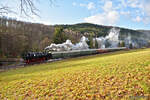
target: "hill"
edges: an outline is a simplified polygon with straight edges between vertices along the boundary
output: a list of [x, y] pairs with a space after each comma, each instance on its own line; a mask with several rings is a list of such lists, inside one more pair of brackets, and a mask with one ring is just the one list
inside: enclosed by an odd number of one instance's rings
[[95, 99], [120, 100], [128, 100], [132, 98], [140, 99], [138, 97], [145, 100], [148, 100], [148, 96], [150, 96], [150, 61], [149, 63], [150, 55], [150, 49], [142, 49], [140, 50], [122, 51], [113, 53], [105, 54], [90, 56], [75, 58], [71, 59], [67, 59], [60, 61], [47, 64], [42, 64], [18, 69], [0, 73], [0, 99], [3, 100], [8, 99], [21, 100], [25, 100], [27, 99], [32, 100], [36, 99], [47, 100], [86, 100], [84, 99], [91, 100]]
[[[3, 17], [1, 17], [0, 20], [0, 56], [1, 58], [14, 57], [20, 57], [24, 52], [33, 51], [43, 51], [44, 48], [52, 43], [53, 43], [53, 37], [55, 30], [56, 27], [62, 27], [64, 32], [67, 36], [73, 43], [77, 43], [83, 35], [87, 37], [88, 39], [91, 35], [93, 38], [102, 36], [104, 37], [108, 35], [113, 26], [106, 26], [93, 24], [87, 23], [82, 23], [71, 25], [46, 25], [35, 23], [33, 23], [18, 21], [14, 19]], [[150, 31], [143, 31], [128, 29], [116, 27], [115, 28], [120, 30], [119, 39], [119, 41], [126, 41], [128, 45], [129, 43], [127, 42], [133, 42], [134, 45], [139, 47], [146, 46], [147, 46], [148, 42], [146, 41], [149, 41]]]
[[18, 20], [2, 17], [4, 18], [0, 18], [0, 58], [14, 57], [18, 57], [25, 52], [30, 51], [41, 51], [48, 45], [52, 42], [53, 35], [54, 31], [54, 27], [53, 26], [49, 26], [41, 24], [31, 23], [27, 22], [17, 21]]
[[[104, 37], [108, 36], [111, 31], [112, 28], [115, 28], [117, 33], [117, 30], [119, 30], [119, 31], [118, 35], [119, 34], [117, 42], [118, 40], [121, 44], [121, 42], [125, 42], [125, 46], [128, 47], [132, 44], [135, 48], [148, 47], [150, 46], [150, 31], [148, 30], [135, 30], [123, 28], [120, 27], [108, 26], [99, 25], [87, 23], [78, 23], [80, 24], [68, 25], [55, 25], [55, 27], [62, 27], [68, 35], [71, 34], [71, 35], [76, 33], [80, 34], [80, 38], [81, 36], [85, 36], [89, 38], [90, 38], [91, 35], [93, 38], [98, 37]], [[73, 37], [77, 39], [75, 40], [81, 39], [74, 36]], [[114, 35], [116, 34], [111, 34]], [[112, 38], [114, 38], [113, 36]]]
[[133, 35], [139, 35], [143, 33], [144, 32], [148, 32], [146, 33], [150, 34], [150, 31], [146, 30], [148, 31], [144, 30], [142, 31], [129, 29], [125, 28], [123, 28], [112, 26], [106, 26], [94, 24], [88, 23], [78, 23], [80, 24], [68, 25], [55, 25], [55, 27], [59, 27], [59, 26], [64, 28], [65, 29], [66, 29], [78, 32], [84, 35], [87, 35], [87, 33], [92, 34], [92, 33], [98, 37], [103, 36], [105, 36], [109, 34], [110, 29], [115, 28], [120, 29], [120, 33], [123, 34], [127, 34], [129, 33]]

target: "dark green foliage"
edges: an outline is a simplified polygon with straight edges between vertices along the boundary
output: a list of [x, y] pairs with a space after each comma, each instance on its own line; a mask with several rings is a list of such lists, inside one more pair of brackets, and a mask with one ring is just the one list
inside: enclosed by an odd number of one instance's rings
[[132, 43], [130, 43], [129, 46], [130, 49], [134, 48], [133, 47]]
[[148, 47], [150, 47], [150, 41], [148, 41]]
[[121, 42], [119, 42], [118, 46], [121, 47], [125, 47], [125, 42], [123, 41]]
[[55, 29], [55, 34], [54, 32], [53, 42], [57, 44], [59, 44], [65, 42], [67, 40], [67, 36], [64, 34], [63, 29], [62, 27], [58, 27], [56, 28]]
[[98, 49], [98, 43], [96, 39], [95, 40], [95, 48]]
[[118, 44], [118, 47], [120, 47], [120, 41]]
[[107, 40], [106, 39], [105, 46], [107, 48], [111, 46], [111, 45], [109, 41]]
[[[93, 24], [87, 23], [78, 23], [80, 24], [68, 25], [55, 25], [55, 27], [61, 26], [62, 27], [64, 28], [62, 29], [66, 29], [71, 30], [75, 32], [78, 32], [83, 35], [88, 37], [92, 34], [94, 33], [93, 37], [94, 36], [98, 36], [97, 37], [103, 36], [104, 37], [109, 34], [111, 28], [112, 30], [113, 26], [106, 26]], [[143, 31], [141, 32], [142, 31], [128, 29], [116, 27], [114, 28], [120, 29], [120, 33], [119, 38], [121, 40], [123, 40], [130, 35], [133, 39], [135, 39], [142, 36]], [[85, 34], [88, 33], [90, 34]]]
[[91, 49], [94, 48], [93, 43], [93, 39], [92, 34], [89, 38], [89, 46]]
[[62, 27], [65, 29], [68, 29], [79, 32], [84, 35], [87, 36], [83, 33], [89, 33], [90, 36], [91, 34], [95, 33], [93, 34], [98, 36], [96, 37], [104, 36], [108, 35], [109, 31], [112, 27], [105, 26], [93, 24], [87, 23], [80, 23], [82, 24], [68, 25], [56, 25], [55, 27], [61, 26]]

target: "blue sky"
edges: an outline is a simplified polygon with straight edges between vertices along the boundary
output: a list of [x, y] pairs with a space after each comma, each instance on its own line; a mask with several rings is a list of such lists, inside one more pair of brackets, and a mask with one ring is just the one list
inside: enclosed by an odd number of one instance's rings
[[[12, 17], [17, 19], [20, 20], [28, 21], [38, 23], [42, 23], [50, 25], [59, 24], [73, 24], [86, 22], [91, 23], [102, 25], [107, 25], [116, 26], [134, 29], [145, 29], [150, 30], [150, 0], [53, 0], [54, 2], [52, 6], [50, 6], [49, 0], [40, 0], [36, 3], [36, 7], [41, 11], [39, 13], [40, 17], [31, 14], [32, 18], [29, 18], [25, 16], [18, 14], [7, 14], [6, 16]], [[15, 11], [19, 12], [18, 8], [16, 8], [19, 4], [18, 0], [14, 0], [14, 2], [11, 1], [13, 0], [1, 0], [0, 3], [4, 3], [13, 8]]]

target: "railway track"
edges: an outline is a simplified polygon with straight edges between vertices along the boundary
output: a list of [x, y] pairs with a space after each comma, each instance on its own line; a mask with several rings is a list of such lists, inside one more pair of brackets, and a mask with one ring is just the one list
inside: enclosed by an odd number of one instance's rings
[[25, 62], [20, 62], [17, 64], [4, 66], [0, 66], [0, 72], [6, 71], [12, 69], [22, 68], [25, 67], [38, 64], [48, 63], [62, 60], [63, 59], [52, 59], [42, 62], [36, 62], [28, 64], [24, 63]]
[[[24, 58], [27, 58], [23, 60], [24, 59], [20, 60], [15, 60], [16, 62], [16, 64], [5, 66], [0, 66], [0, 71], [7, 71], [5, 70], [20, 68], [32, 65], [39, 64], [47, 63], [52, 62], [58, 61], [64, 59], [77, 57], [86, 56], [92, 55], [101, 54], [112, 52], [123, 50], [127, 50], [127, 48], [125, 47], [122, 47], [118, 48], [114, 48], [98, 49], [82, 50], [69, 51], [59, 52], [48, 53], [44, 55], [43, 55], [40, 53], [32, 53]], [[46, 58], [48, 54], [48, 56], [49, 60], [45, 60], [45, 56]], [[42, 55], [39, 55], [40, 54]]]
[[[37, 65], [47, 63], [58, 61], [65, 59], [69, 59], [67, 58], [59, 58], [55, 59], [51, 59], [46, 61], [40, 62], [33, 62], [29, 64], [27, 64], [23, 61], [21, 61], [17, 64], [5, 66], [0, 66], [0, 72], [1, 72], [13, 69], [21, 68], [28, 67], [33, 65]], [[91, 55], [83, 55], [86, 56], [93, 56]], [[96, 55], [98, 54], [93, 54]], [[103, 54], [105, 54], [104, 52]], [[81, 57], [80, 55], [79, 57]], [[76, 58], [78, 58], [77, 56]]]

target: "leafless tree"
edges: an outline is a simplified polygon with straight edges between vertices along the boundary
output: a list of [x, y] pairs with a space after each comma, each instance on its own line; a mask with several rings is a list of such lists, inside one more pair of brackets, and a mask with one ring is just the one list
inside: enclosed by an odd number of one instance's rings
[[[41, 1], [39, 0], [18, 0], [19, 2], [21, 14], [23, 14], [27, 16], [30, 16], [30, 14], [33, 14], [38, 16], [38, 12], [39, 12], [38, 8], [35, 6], [35, 2]], [[7, 6], [0, 5], [0, 15], [11, 13], [15, 13], [12, 9]], [[49, 0], [50, 6], [53, 2], [54, 1], [56, 0]]]
[[[27, 16], [28, 16], [28, 12], [27, 14], [28, 11], [29, 9], [31, 13], [35, 15], [39, 15], [37, 13], [38, 9], [36, 8], [33, 0], [20, 0], [20, 5], [21, 13], [23, 13]], [[36, 0], [36, 1], [37, 1], [38, 0]]]
[[5, 14], [9, 13], [7, 12], [13, 12], [8, 8], [10, 7], [5, 6], [1, 6], [0, 9], [0, 15]]

